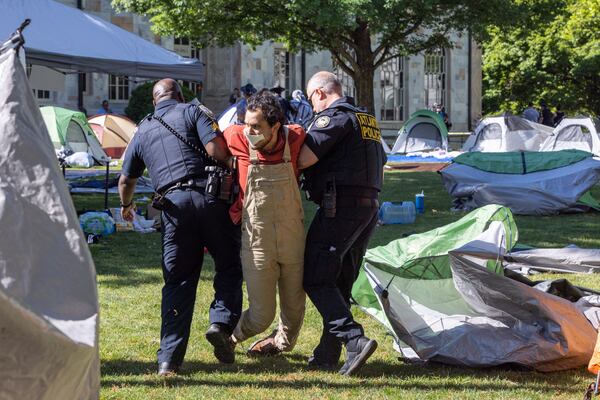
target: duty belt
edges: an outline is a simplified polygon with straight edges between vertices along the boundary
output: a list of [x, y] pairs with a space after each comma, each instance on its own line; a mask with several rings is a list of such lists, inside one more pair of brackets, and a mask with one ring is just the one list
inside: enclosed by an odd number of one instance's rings
[[186, 178], [176, 183], [167, 185], [159, 190], [158, 193], [164, 196], [169, 193], [176, 190], [182, 190], [190, 188], [197, 188], [204, 189], [206, 186], [207, 178]]
[[339, 197], [356, 197], [377, 199], [379, 193], [376, 189], [372, 188], [356, 186], [336, 185], [336, 192]]
[[337, 196], [336, 200], [336, 204], [338, 208], [352, 208], [356, 207], [359, 208], [366, 207], [379, 208], [379, 204], [377, 199], [369, 197], [345, 196]]

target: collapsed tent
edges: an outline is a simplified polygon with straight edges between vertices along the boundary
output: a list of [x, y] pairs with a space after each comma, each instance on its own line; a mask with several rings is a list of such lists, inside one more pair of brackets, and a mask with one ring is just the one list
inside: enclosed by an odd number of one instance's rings
[[123, 154], [127, 146], [132, 139], [136, 128], [135, 123], [126, 117], [113, 114], [106, 114], [94, 116], [88, 119], [88, 123], [93, 130], [103, 149], [107, 155], [113, 158], [120, 158]]
[[518, 234], [510, 209], [496, 205], [489, 205], [473, 212], [453, 223], [422, 234], [413, 235], [367, 251], [359, 277], [353, 288], [353, 298], [363, 310], [373, 316], [391, 332], [398, 346], [405, 357], [473, 367], [485, 367], [509, 364], [527, 367], [542, 371], [553, 371], [573, 368], [587, 364], [593, 348], [596, 332], [581, 310], [572, 302], [505, 276], [502, 264], [505, 256], [516, 243]]
[[98, 307], [95, 268], [65, 183], [58, 166], [49, 136], [28, 82], [25, 70], [20, 63], [15, 51], [11, 49], [0, 56], [0, 338], [0, 399], [38, 399], [43, 400], [66, 399], [95, 399], [99, 398]]
[[25, 44], [27, 63], [44, 66], [69, 72], [91, 72], [108, 73], [121, 76], [129, 76], [161, 79], [167, 76], [172, 78], [197, 82], [202, 81], [202, 65], [199, 60], [182, 57], [119, 27], [103, 19], [52, 0], [0, 0], [0, 38], [8, 37], [21, 21], [28, 19], [32, 21], [25, 34], [26, 40]]
[[448, 133], [447, 128], [439, 114], [429, 110], [419, 110], [412, 114], [399, 131], [398, 136], [391, 150], [391, 154], [398, 153], [406, 153], [428, 151], [438, 149], [448, 151]]
[[552, 134], [541, 146], [540, 151], [555, 151], [569, 149], [575, 149], [585, 151], [600, 156], [600, 120], [584, 117], [577, 118], [565, 118], [555, 127]]
[[600, 205], [588, 192], [600, 179], [600, 161], [587, 152], [576, 150], [562, 150], [553, 152], [464, 153], [454, 159], [452, 164], [440, 171], [444, 186], [453, 199], [453, 205], [455, 209], [468, 211], [489, 204], [499, 204], [509, 207], [515, 214], [532, 215], [550, 215], [561, 213], [590, 211], [590, 207], [600, 209]]
[[52, 106], [40, 107], [41, 113], [55, 150], [67, 153], [87, 152], [98, 165], [104, 165], [110, 160], [103, 150], [91, 127], [90, 127], [84, 114], [80, 112]]
[[504, 268], [521, 272], [519, 273], [527, 274], [531, 271], [546, 272], [576, 273], [600, 273], [600, 249], [584, 249], [572, 246], [558, 249], [553, 248], [535, 249], [531, 249], [515, 251], [505, 257], [505, 263]]
[[462, 150], [468, 152], [503, 152], [526, 151], [539, 151], [544, 143], [553, 132], [552, 128], [547, 126], [530, 121], [518, 116], [508, 115], [485, 118], [478, 124], [475, 130], [469, 137], [464, 144]]

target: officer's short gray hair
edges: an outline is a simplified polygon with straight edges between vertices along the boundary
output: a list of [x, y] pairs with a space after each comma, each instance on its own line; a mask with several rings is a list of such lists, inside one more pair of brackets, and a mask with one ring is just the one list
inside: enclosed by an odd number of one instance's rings
[[327, 71], [320, 71], [313, 75], [309, 81], [307, 86], [312, 86], [315, 88], [320, 88], [327, 94], [331, 94], [335, 93], [341, 96], [343, 95], [343, 90], [342, 85], [340, 81], [335, 74]]

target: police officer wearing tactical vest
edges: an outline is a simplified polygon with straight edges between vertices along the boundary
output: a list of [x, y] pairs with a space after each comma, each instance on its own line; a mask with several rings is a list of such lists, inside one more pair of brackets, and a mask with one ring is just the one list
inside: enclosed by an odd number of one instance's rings
[[215, 262], [214, 298], [209, 311], [210, 326], [205, 336], [214, 347], [215, 356], [222, 362], [230, 363], [234, 361], [234, 353], [229, 338], [240, 317], [242, 304], [242, 274], [240, 258], [240, 229], [231, 222], [228, 213], [229, 205], [206, 183], [216, 176], [210, 176], [206, 168], [221, 171], [218, 164], [230, 162], [230, 157], [224, 140], [208, 110], [184, 102], [179, 85], [173, 79], [163, 79], [154, 85], [153, 94], [155, 111], [140, 122], [137, 132], [126, 151], [119, 186], [122, 217], [131, 221], [134, 207], [132, 200], [137, 180], [147, 167], [156, 194], [153, 205], [162, 210], [162, 261], [164, 284], [162, 291], [161, 314], [162, 318], [160, 347], [158, 351], [158, 374], [165, 375], [176, 373], [183, 362], [189, 338], [197, 287], [206, 245]]
[[343, 96], [341, 83], [333, 73], [323, 71], [315, 74], [308, 82], [307, 94], [316, 116], [308, 131], [298, 162], [299, 168], [304, 169], [305, 185], [309, 198], [320, 206], [310, 226], [306, 241], [305, 254], [304, 289], [322, 316], [324, 325], [320, 342], [309, 361], [309, 367], [328, 370], [336, 368], [344, 344], [346, 348], [346, 360], [339, 372], [345, 375], [353, 375], [375, 351], [377, 342], [366, 337], [361, 325], [354, 321], [350, 308], [351, 288], [358, 275], [361, 261], [377, 221], [378, 203], [378, 194], [382, 187], [383, 169], [386, 159], [381, 143], [381, 135], [375, 117], [354, 105], [351, 98]]

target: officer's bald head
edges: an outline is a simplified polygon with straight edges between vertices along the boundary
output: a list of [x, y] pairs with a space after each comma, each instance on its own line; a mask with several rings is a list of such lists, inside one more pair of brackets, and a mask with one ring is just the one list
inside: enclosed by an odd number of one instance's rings
[[321, 88], [326, 94], [336, 94], [342, 97], [343, 93], [342, 86], [340, 81], [335, 74], [328, 71], [320, 71], [313, 75], [310, 79], [307, 85], [307, 94], [311, 93], [313, 89], [317, 88]]
[[154, 85], [153, 90], [153, 102], [155, 105], [159, 103], [164, 100], [176, 99], [179, 102], [185, 102], [179, 84], [174, 80], [170, 78], [166, 78], [159, 81]]
[[308, 82], [307, 87], [307, 95], [308, 101], [312, 103], [313, 109], [316, 112], [320, 112], [336, 100], [343, 96], [342, 84], [335, 74], [327, 71], [320, 71], [313, 75]]

